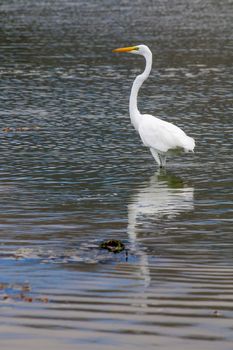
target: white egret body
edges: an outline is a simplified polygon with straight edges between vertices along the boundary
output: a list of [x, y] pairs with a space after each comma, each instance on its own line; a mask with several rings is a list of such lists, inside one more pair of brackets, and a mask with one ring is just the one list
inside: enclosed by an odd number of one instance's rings
[[115, 49], [113, 52], [127, 52], [142, 55], [146, 61], [146, 66], [144, 72], [136, 77], [131, 90], [129, 105], [129, 109], [131, 122], [139, 134], [144, 145], [149, 148], [154, 158], [160, 167], [165, 167], [166, 163], [166, 155], [173, 150], [183, 150], [186, 152], [191, 151], [193, 152], [195, 145], [194, 139], [186, 135], [185, 132], [178, 127], [170, 123], [148, 114], [141, 114], [138, 109], [137, 104], [137, 100], [138, 92], [143, 83], [148, 77], [150, 73], [152, 65], [152, 54], [149, 48], [145, 45], [135, 46]]

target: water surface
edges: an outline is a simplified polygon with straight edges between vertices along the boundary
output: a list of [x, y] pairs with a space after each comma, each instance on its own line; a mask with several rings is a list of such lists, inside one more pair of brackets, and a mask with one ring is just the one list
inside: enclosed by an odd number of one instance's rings
[[[198, 348], [232, 350], [233, 332], [233, 262], [232, 213], [233, 209], [232, 120], [232, 38], [233, 34], [232, 1], [139, 1], [87, 1], [43, 1], [25, 0], [8, 2], [3, 0], [0, 6], [1, 31], [0, 104], [1, 125], [0, 202], [0, 260], [1, 270], [0, 287], [1, 323], [0, 345], [5, 349], [106, 349], [180, 349], [193, 350]], [[149, 45], [154, 55], [153, 71], [140, 92], [140, 110], [152, 113], [181, 127], [196, 140], [196, 153], [169, 158], [167, 171], [159, 171], [147, 149], [143, 147], [129, 120], [128, 111], [128, 96], [133, 79], [143, 68], [144, 60], [137, 56], [111, 54], [111, 50], [116, 47], [142, 43]], [[127, 249], [117, 255], [99, 249], [99, 244], [106, 239], [121, 239]]]

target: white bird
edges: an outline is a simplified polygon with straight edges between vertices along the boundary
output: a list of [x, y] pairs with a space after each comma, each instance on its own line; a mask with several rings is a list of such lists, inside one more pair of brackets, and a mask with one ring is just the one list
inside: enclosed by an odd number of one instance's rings
[[152, 54], [149, 48], [145, 45], [140, 45], [136, 46], [126, 47], [114, 49], [113, 52], [126, 52], [141, 55], [146, 59], [146, 66], [144, 72], [135, 78], [131, 91], [129, 105], [129, 109], [131, 122], [139, 134], [144, 145], [149, 147], [153, 157], [161, 168], [166, 166], [166, 155], [175, 150], [183, 150], [186, 152], [191, 151], [193, 152], [195, 145], [194, 139], [186, 135], [185, 132], [178, 127], [170, 123], [148, 114], [141, 114], [138, 109], [137, 104], [137, 100], [138, 92], [143, 83], [148, 77], [150, 73], [152, 65]]

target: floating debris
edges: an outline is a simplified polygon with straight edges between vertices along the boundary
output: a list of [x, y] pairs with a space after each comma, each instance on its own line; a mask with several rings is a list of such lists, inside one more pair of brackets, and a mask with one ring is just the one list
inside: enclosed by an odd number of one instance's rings
[[1, 131], [6, 132], [11, 132], [13, 129], [9, 127], [6, 127], [1, 129], [3, 130]]
[[217, 310], [214, 310], [213, 313], [213, 315], [217, 317], [221, 316], [221, 312]]
[[3, 301], [7, 301], [5, 300], [12, 301], [22, 301], [30, 303], [35, 302], [49, 303], [47, 302], [49, 301], [47, 297], [43, 297], [33, 298], [32, 296], [28, 296], [22, 293], [18, 294], [12, 295], [9, 294], [6, 294], [2, 296]]
[[2, 300], [4, 301], [13, 302], [11, 301], [17, 302], [21, 301], [29, 303], [36, 302], [44, 303], [48, 303], [49, 299], [48, 298], [44, 296], [38, 297], [34, 297], [31, 293], [31, 287], [29, 283], [17, 284], [19, 283], [12, 284], [4, 283], [0, 283], [1, 291], [5, 292], [2, 296]]
[[24, 294], [20, 295], [21, 299], [26, 302], [30, 302], [30, 304], [33, 300], [33, 298], [29, 296], [23, 295]]
[[2, 131], [6, 133], [11, 132], [25, 132], [38, 130], [41, 128], [38, 126], [33, 126], [29, 127], [6, 127], [2, 128]]
[[14, 258], [18, 260], [18, 259], [22, 259], [29, 258], [38, 257], [34, 254], [34, 250], [30, 248], [20, 248], [15, 252], [14, 253]]
[[118, 253], [124, 250], [125, 249], [125, 245], [119, 240], [108, 240], [106, 241], [105, 241], [100, 244], [100, 248], [108, 250], [109, 252]]

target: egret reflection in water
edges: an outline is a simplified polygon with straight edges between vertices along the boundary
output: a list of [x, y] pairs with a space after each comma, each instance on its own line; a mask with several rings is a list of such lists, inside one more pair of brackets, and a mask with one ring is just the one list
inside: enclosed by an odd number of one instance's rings
[[185, 184], [183, 180], [176, 176], [165, 172], [161, 170], [153, 175], [148, 182], [144, 183], [136, 193], [132, 196], [128, 205], [128, 225], [127, 229], [130, 242], [133, 250], [137, 250], [139, 258], [140, 274], [145, 282], [145, 286], [149, 286], [150, 282], [150, 275], [148, 257], [145, 250], [144, 251], [138, 241], [138, 227], [151, 220], [155, 221], [158, 220], [163, 220], [163, 218], [173, 218], [183, 212], [192, 210], [194, 205], [193, 202], [194, 192], [194, 188]]

